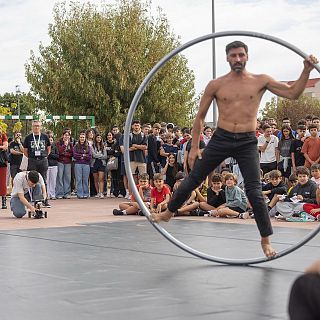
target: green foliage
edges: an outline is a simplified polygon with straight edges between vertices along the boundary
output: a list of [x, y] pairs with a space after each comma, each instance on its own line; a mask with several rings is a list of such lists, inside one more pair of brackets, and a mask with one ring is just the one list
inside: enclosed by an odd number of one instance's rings
[[[38, 112], [37, 106], [37, 102], [34, 96], [30, 93], [21, 93], [18, 98], [17, 94], [11, 93], [5, 93], [2, 95], [0, 95], [0, 106], [6, 107], [9, 113], [6, 113], [6, 115], [18, 115], [18, 103], [19, 101], [20, 111], [20, 115], [34, 115]], [[4, 113], [0, 113], [3, 114], [4, 116]]]
[[[170, 31], [166, 18], [159, 9], [157, 17], [151, 17], [150, 12], [150, 3], [136, 0], [119, 0], [116, 6], [109, 6], [105, 4], [102, 11], [98, 11], [97, 7], [91, 4], [71, 3], [68, 10], [65, 3], [57, 4], [54, 9], [54, 22], [49, 28], [49, 35], [51, 39], [51, 44], [47, 46], [40, 45], [40, 56], [36, 57], [33, 51], [26, 67], [27, 80], [31, 85], [31, 90], [39, 98], [39, 107], [49, 113], [58, 114], [96, 115], [96, 124], [109, 127], [113, 124], [121, 125], [125, 121], [130, 104], [139, 85], [154, 65], [166, 54], [177, 47], [179, 43]], [[184, 56], [180, 55], [170, 60], [156, 75], [145, 91], [135, 114], [135, 118], [139, 118], [143, 122], [168, 121], [183, 125], [188, 124], [195, 111], [195, 103], [194, 76], [187, 66], [187, 61]]]
[[298, 121], [305, 118], [305, 116], [310, 114], [320, 116], [320, 100], [316, 99], [303, 95], [299, 99], [295, 100], [284, 99], [280, 98], [272, 98], [270, 102], [266, 103], [266, 106], [262, 112], [263, 118], [272, 118], [276, 119], [278, 124], [280, 124], [283, 118], [288, 117], [290, 118], [292, 126], [296, 128]]

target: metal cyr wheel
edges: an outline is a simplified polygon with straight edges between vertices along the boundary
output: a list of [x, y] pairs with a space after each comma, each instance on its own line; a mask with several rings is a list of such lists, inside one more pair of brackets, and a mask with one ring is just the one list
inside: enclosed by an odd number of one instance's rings
[[[138, 89], [132, 101], [125, 124], [124, 141], [124, 147], [125, 151], [124, 156], [127, 177], [134, 195], [141, 209], [152, 225], [168, 240], [181, 249], [197, 257], [210, 261], [224, 264], [235, 265], [248, 265], [262, 263], [270, 260], [265, 257], [261, 257], [248, 259], [231, 259], [214, 256], [196, 250], [188, 246], [174, 237], [161, 226], [159, 224], [155, 223], [150, 220], [150, 213], [141, 198], [135, 185], [130, 166], [129, 149], [129, 135], [132, 121], [136, 109], [143, 92], [158, 70], [173, 57], [182, 51], [194, 45], [207, 40], [224, 37], [233, 36], [243, 36], [259, 38], [276, 43], [294, 52], [305, 59], [309, 56], [293, 45], [285, 41], [275, 37], [264, 34], [248, 31], [223, 31], [202, 36], [188, 42], [173, 50], [159, 61], [151, 70], [145, 78]], [[282, 257], [296, 250], [301, 247], [318, 234], [320, 230], [320, 224], [300, 241], [286, 249], [278, 253], [272, 260]], [[320, 67], [317, 63], [314, 68], [320, 73]]]

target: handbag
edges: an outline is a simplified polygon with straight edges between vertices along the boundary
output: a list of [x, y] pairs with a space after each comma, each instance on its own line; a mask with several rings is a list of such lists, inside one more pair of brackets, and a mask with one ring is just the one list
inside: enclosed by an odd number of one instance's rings
[[28, 167], [28, 159], [24, 154], [19, 168], [21, 171], [27, 171]]
[[0, 167], [7, 167], [8, 156], [7, 155], [6, 151], [3, 151], [3, 149], [0, 153]]
[[108, 171], [117, 170], [118, 168], [118, 158], [116, 157], [110, 157], [107, 162], [107, 165], [106, 166]]

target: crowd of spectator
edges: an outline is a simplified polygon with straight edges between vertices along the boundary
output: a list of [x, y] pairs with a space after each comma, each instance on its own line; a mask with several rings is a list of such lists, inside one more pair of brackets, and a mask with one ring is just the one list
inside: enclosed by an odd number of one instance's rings
[[[123, 134], [118, 126], [113, 126], [110, 131], [102, 133], [92, 128], [80, 132], [77, 138], [73, 136], [70, 128], [64, 128], [61, 137], [56, 137], [53, 131], [43, 132], [40, 120], [32, 122], [32, 133], [23, 138], [20, 132], [16, 132], [10, 141], [4, 132], [0, 132], [0, 154], [7, 154], [7, 165], [0, 166], [0, 194], [2, 198], [2, 208], [6, 209], [7, 186], [11, 181], [14, 188], [16, 175], [22, 172], [31, 173], [31, 181], [41, 181], [44, 192], [43, 206], [50, 207], [49, 201], [57, 199], [67, 199], [74, 195], [79, 199], [94, 197], [102, 199], [108, 197], [125, 198], [125, 202], [112, 212], [116, 215], [143, 214], [129, 187], [124, 164]], [[273, 118], [257, 121], [256, 135], [258, 151], [260, 155], [261, 177], [262, 188], [270, 215], [279, 219], [291, 219], [306, 213], [308, 219], [320, 219], [320, 118], [315, 116], [306, 116], [293, 129], [288, 118], [284, 118], [280, 127]], [[187, 159], [191, 148], [192, 128], [180, 128], [171, 123], [142, 124], [137, 120], [133, 120], [130, 134], [130, 166], [135, 178], [140, 195], [152, 212], [160, 212], [165, 210], [172, 194], [190, 170]], [[175, 213], [176, 216], [185, 215], [249, 218], [254, 216], [247, 199], [240, 170], [234, 159], [230, 158], [224, 161], [190, 196], [184, 206]], [[214, 133], [214, 129], [206, 125], [203, 130], [199, 145], [200, 151], [203, 151]], [[34, 172], [38, 173], [42, 180], [34, 178]], [[27, 176], [26, 188], [32, 184]], [[12, 198], [16, 196], [17, 189], [13, 188]], [[22, 179], [20, 174], [17, 181]]]

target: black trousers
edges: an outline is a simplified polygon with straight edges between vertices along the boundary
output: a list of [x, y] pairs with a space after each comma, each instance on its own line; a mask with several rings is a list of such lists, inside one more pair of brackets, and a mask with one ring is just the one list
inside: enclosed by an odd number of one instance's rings
[[294, 283], [291, 290], [289, 301], [288, 311], [289, 311], [290, 320], [316, 320], [320, 319], [320, 274], [306, 274], [299, 277]]
[[45, 157], [40, 159], [34, 158], [30, 158], [29, 156], [28, 161], [28, 171], [34, 170], [41, 174], [41, 175], [43, 178], [45, 185], [46, 185], [47, 178], [48, 164], [48, 159]]
[[238, 133], [232, 133], [218, 127], [213, 136], [204, 150], [202, 154], [202, 159], [198, 159], [195, 164], [193, 169], [180, 185], [173, 195], [172, 199], [167, 208], [172, 212], [177, 211], [188, 198], [193, 190], [200, 185], [203, 180], [225, 159], [232, 156], [237, 162], [244, 179], [246, 195], [252, 207], [258, 228], [262, 237], [270, 236], [273, 233], [267, 208], [262, 193], [260, 177], [260, 167], [258, 150], [257, 145], [257, 139], [254, 132]]

